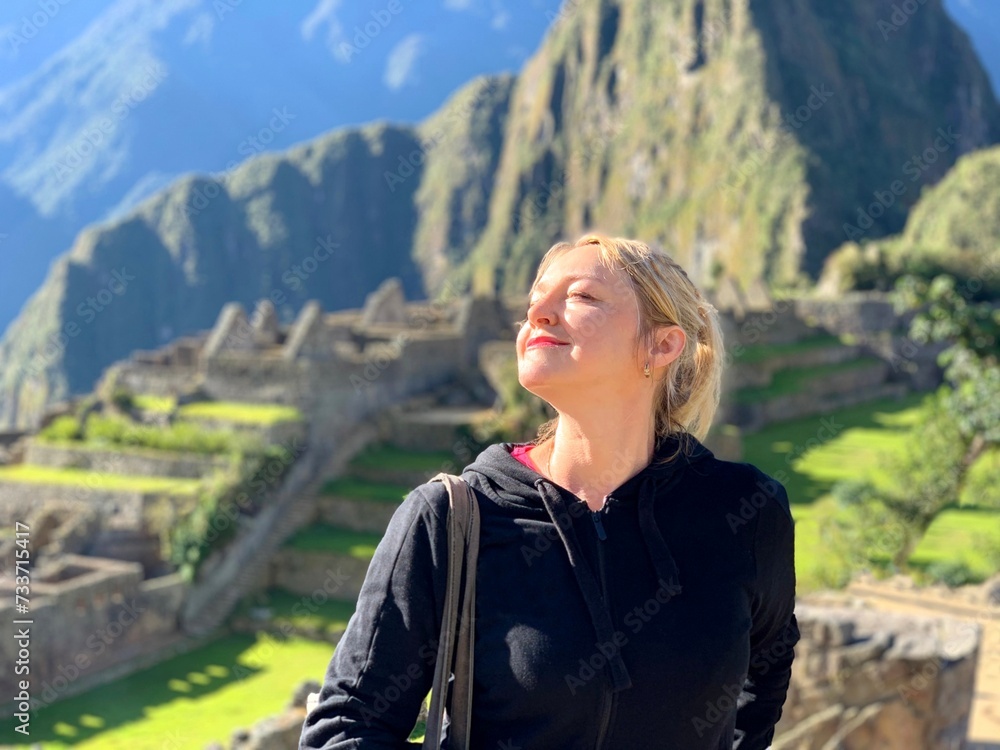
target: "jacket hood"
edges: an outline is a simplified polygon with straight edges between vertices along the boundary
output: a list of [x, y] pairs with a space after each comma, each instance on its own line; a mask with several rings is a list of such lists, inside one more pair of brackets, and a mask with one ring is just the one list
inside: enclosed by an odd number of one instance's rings
[[[588, 606], [595, 629], [601, 638], [610, 639], [614, 631], [610, 616], [601, 596], [599, 583], [582, 560], [581, 547], [570, 519], [567, 503], [582, 502], [571, 492], [523, 464], [510, 454], [516, 446], [532, 443], [501, 442], [488, 447], [462, 471], [463, 478], [500, 505], [515, 508], [527, 515], [542, 519], [547, 515], [555, 525]], [[682, 591], [678, 567], [656, 522], [654, 511], [656, 500], [681, 479], [687, 469], [711, 458], [715, 455], [690, 433], [672, 433], [657, 439], [651, 463], [607, 495], [622, 504], [636, 503], [641, 534], [650, 561], [670, 598]], [[622, 659], [618, 657], [610, 660], [615, 690], [631, 687], [631, 681]], [[672, 456], [679, 448], [681, 452], [669, 463], [656, 464], [659, 460]]]

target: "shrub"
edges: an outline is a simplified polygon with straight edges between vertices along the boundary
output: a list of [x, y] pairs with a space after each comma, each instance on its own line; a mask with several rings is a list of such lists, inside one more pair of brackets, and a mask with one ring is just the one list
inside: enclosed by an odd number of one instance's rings
[[117, 384], [112, 391], [110, 398], [111, 402], [122, 412], [129, 413], [135, 408], [135, 396], [129, 388]]
[[280, 446], [272, 445], [249, 457], [239, 455], [229, 470], [216, 474], [199, 493], [193, 510], [170, 529], [164, 542], [164, 557], [175, 565], [185, 580], [193, 581], [201, 564], [215, 551], [222, 548], [233, 538], [241, 518], [246, 514], [252, 515], [256, 513], [266, 492], [278, 485], [291, 465], [286, 451]]
[[982, 579], [963, 562], [941, 561], [929, 564], [924, 572], [926, 579], [938, 583], [942, 583], [952, 588], [978, 582]]
[[144, 447], [163, 450], [209, 454], [246, 452], [251, 453], [263, 451], [263, 445], [258, 437], [229, 430], [210, 430], [195, 423], [179, 422], [166, 427], [140, 424], [120, 416], [108, 416], [90, 415], [86, 425], [87, 440], [115, 445]]
[[77, 441], [82, 439], [83, 435], [82, 425], [77, 417], [72, 415], [65, 415], [58, 417], [42, 430], [38, 433], [38, 437], [46, 441], [54, 442]]

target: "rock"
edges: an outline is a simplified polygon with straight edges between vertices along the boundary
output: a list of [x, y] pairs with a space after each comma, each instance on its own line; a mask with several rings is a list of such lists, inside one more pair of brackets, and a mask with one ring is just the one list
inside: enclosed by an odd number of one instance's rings
[[296, 688], [288, 708], [305, 708], [307, 699], [310, 693], [318, 693], [322, 686], [314, 680], [308, 680], [299, 684]]
[[[796, 646], [790, 687], [772, 746], [776, 750], [954, 750], [953, 738], [966, 735], [971, 711], [981, 628], [977, 624], [953, 618], [912, 616], [873, 610], [799, 602], [795, 610], [802, 638]], [[832, 593], [822, 598], [833, 601]]]
[[401, 281], [398, 277], [393, 277], [382, 282], [377, 289], [367, 295], [362, 311], [361, 326], [369, 326], [375, 324], [405, 324], [407, 320], [406, 311], [406, 301]]

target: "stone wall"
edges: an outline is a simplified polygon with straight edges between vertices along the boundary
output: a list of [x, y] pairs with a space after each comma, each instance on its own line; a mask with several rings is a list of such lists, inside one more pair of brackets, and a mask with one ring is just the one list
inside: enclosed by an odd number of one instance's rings
[[796, 299], [793, 306], [794, 314], [810, 324], [822, 326], [836, 333], [848, 333], [861, 336], [888, 331], [903, 331], [912, 315], [900, 316], [894, 312], [892, 304], [885, 294], [877, 292], [854, 292], [845, 294], [835, 299], [805, 298]]
[[741, 320], [737, 320], [727, 313], [720, 311], [720, 318], [727, 349], [738, 343], [748, 346], [763, 344], [786, 344], [802, 340], [816, 334], [817, 329], [809, 324], [796, 314], [795, 306], [792, 300], [776, 301], [771, 309], [750, 312]]
[[799, 604], [795, 610], [802, 637], [796, 649], [792, 680], [781, 719], [777, 726], [772, 750], [948, 750], [960, 750], [964, 746], [973, 699], [976, 667], [982, 629], [977, 623], [955, 619], [892, 614], [866, 609]]
[[299, 595], [309, 595], [325, 589], [331, 579], [337, 582], [336, 598], [356, 602], [371, 560], [343, 554], [298, 550], [284, 547], [272, 557], [268, 587], [281, 588]]
[[393, 514], [399, 506], [397, 503], [363, 500], [348, 497], [322, 496], [316, 499], [317, 521], [328, 525], [351, 530], [378, 533], [384, 533]]
[[143, 521], [143, 509], [149, 501], [146, 493], [134, 491], [113, 491], [76, 486], [53, 485], [34, 483], [1, 482], [0, 487], [0, 521], [6, 525], [13, 525], [14, 521], [29, 518], [34, 509], [47, 502], [54, 502], [70, 507], [75, 504], [96, 510], [109, 525], [118, 528], [141, 528]]
[[[85, 554], [139, 563], [149, 575], [161, 572], [163, 561], [161, 555], [159, 535], [176, 518], [188, 512], [195, 500], [194, 495], [96, 489], [83, 486], [52, 485], [32, 483], [0, 482], [0, 522], [11, 528], [15, 521], [28, 522], [40, 508], [57, 505], [67, 515], [96, 514], [96, 530], [78, 549]], [[6, 569], [8, 563], [0, 560], [0, 570]]]
[[[63, 555], [57, 564], [36, 568], [32, 574], [30, 644], [32, 695], [35, 709], [72, 694], [94, 681], [104, 670], [147, 655], [168, 643], [177, 631], [177, 616], [186, 586], [177, 575], [143, 581], [142, 567], [135, 563], [76, 555]], [[16, 677], [13, 666], [18, 654], [15, 639], [0, 639], [0, 691], [13, 696]], [[0, 580], [0, 616], [8, 623], [15, 619], [12, 578], [6, 577]], [[4, 700], [0, 713], [10, 715], [14, 703]]]
[[[499, 349], [513, 356], [514, 321], [524, 313], [520, 301], [473, 298], [458, 300], [458, 304], [438, 305], [403, 300], [391, 280], [359, 310], [324, 313], [314, 300], [303, 307], [294, 324], [273, 330], [263, 339], [238, 305], [224, 308], [214, 329], [186, 343], [183, 358], [170, 346], [125, 364], [123, 382], [142, 392], [181, 392], [196, 381], [209, 398], [296, 405], [323, 423], [343, 424], [365, 419], [408, 396], [463, 379], [472, 371], [495, 380], [495, 358], [483, 362], [482, 349]], [[911, 388], [928, 389], [940, 380], [933, 354], [899, 338], [909, 316], [896, 316], [886, 294], [861, 293], [834, 300], [793, 297], [771, 301], [758, 294], [755, 304], [720, 312], [727, 351], [732, 354], [734, 367], [728, 368], [727, 389], [764, 385], [774, 372], [789, 367], [807, 367], [838, 362], [867, 350], [891, 364], [888, 380], [906, 382]], [[859, 346], [833, 346], [775, 356], [766, 362], [740, 366], [738, 347], [799, 342], [822, 332], [855, 335]], [[742, 427], [759, 426], [772, 420], [816, 413], [799, 409], [799, 402], [810, 402], [810, 394], [760, 407]], [[880, 395], [883, 391], [873, 388], [871, 393], [857, 392], [857, 399]], [[856, 381], [858, 374], [836, 373], [836, 379]], [[198, 357], [191, 353], [199, 345], [205, 347]], [[170, 364], [158, 367], [149, 363], [155, 360]], [[822, 408], [839, 405], [835, 398]]]
[[15, 429], [0, 431], [0, 449], [10, 448], [12, 446], [19, 440], [27, 434], [23, 430]]
[[810, 324], [820, 325], [837, 334], [849, 334], [865, 344], [890, 364], [899, 377], [905, 378], [915, 390], [930, 390], [941, 382], [941, 369], [937, 363], [937, 354], [949, 345], [945, 342], [923, 345], [919, 345], [907, 337], [910, 323], [915, 315], [915, 310], [896, 315], [889, 297], [885, 293], [869, 291], [848, 293], [836, 299], [804, 298], [795, 300], [795, 314]]
[[129, 361], [127, 365], [122, 367], [119, 384], [136, 393], [159, 395], [169, 395], [186, 392], [197, 387], [201, 377], [201, 369], [193, 365], [184, 366], [173, 364], [168, 366], [143, 362]]

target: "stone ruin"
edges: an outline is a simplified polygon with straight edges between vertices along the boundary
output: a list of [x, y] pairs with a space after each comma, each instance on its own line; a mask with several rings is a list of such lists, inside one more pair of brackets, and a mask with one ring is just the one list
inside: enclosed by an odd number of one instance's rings
[[802, 635], [793, 667], [793, 680], [771, 750], [820, 750], [836, 748], [844, 750], [957, 750], [965, 745], [972, 705], [982, 626], [969, 621], [888, 613], [869, 609], [799, 604], [796, 609]]

